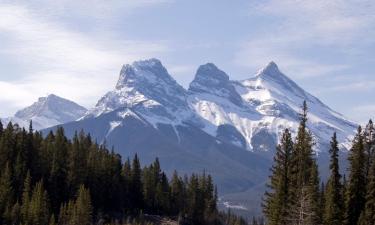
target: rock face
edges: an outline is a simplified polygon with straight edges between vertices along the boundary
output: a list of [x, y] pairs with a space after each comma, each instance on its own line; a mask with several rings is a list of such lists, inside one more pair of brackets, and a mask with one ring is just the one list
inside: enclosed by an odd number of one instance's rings
[[158, 156], [164, 168], [171, 173], [176, 169], [181, 173], [188, 173], [205, 171], [212, 174], [227, 205], [232, 205], [227, 201], [236, 201], [244, 205], [257, 205], [264, 190], [275, 147], [283, 130], [288, 127], [295, 135], [297, 128], [301, 103], [306, 100], [310, 111], [308, 124], [317, 144], [315, 149], [323, 165], [327, 157], [329, 140], [333, 132], [337, 132], [343, 150], [348, 147], [348, 140], [353, 135], [356, 125], [325, 105], [318, 99], [302, 89], [279, 70], [274, 62], [270, 63], [253, 77], [242, 81], [232, 81], [227, 74], [211, 63], [200, 66], [187, 91], [179, 85], [157, 59], [137, 61], [130, 65], [124, 65], [121, 70], [119, 79], [114, 89], [103, 96], [94, 107], [87, 112], [81, 119], [63, 125], [68, 136], [72, 136], [76, 130], [83, 129], [88, 132], [99, 142], [104, 142], [113, 147], [124, 157], [138, 153], [145, 164], [151, 161]]
[[33, 121], [33, 128], [38, 130], [77, 120], [85, 114], [87, 110], [83, 107], [69, 100], [60, 97], [53, 94], [51, 94], [45, 97], [40, 97], [37, 102], [34, 103], [30, 106], [18, 111], [13, 117], [8, 118], [4, 119], [4, 122], [7, 123], [11, 121], [14, 123], [18, 123], [21, 127], [28, 127], [31, 120]]

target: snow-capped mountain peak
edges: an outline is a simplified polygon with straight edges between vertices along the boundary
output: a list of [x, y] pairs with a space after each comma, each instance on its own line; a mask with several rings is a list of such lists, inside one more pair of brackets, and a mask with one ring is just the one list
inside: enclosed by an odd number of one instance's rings
[[27, 127], [29, 122], [32, 120], [35, 129], [41, 129], [76, 120], [81, 117], [85, 114], [87, 110], [83, 107], [69, 100], [65, 99], [53, 94], [50, 95], [43, 97], [38, 98], [38, 101], [27, 107], [21, 110], [17, 111], [15, 115], [12, 117], [5, 119], [6, 123], [11, 121], [18, 124], [22, 127]]
[[139, 113], [145, 117], [154, 119], [152, 123], [155, 125], [156, 121], [162, 121], [167, 122], [183, 120], [189, 113], [187, 101], [187, 91], [173, 79], [166, 69], [158, 59], [138, 60], [131, 64], [124, 65], [121, 70], [119, 79], [114, 90], [109, 92], [99, 100], [95, 107], [89, 111], [86, 117], [96, 117], [103, 114], [123, 107], [130, 108]]
[[137, 61], [123, 66], [120, 73], [119, 79], [114, 90], [109, 92], [99, 100], [97, 104], [83, 119], [90, 117], [98, 117], [104, 114], [109, 113], [118, 109], [127, 108], [137, 114], [139, 119], [152, 125], [156, 128], [163, 124], [175, 126], [186, 124], [193, 124], [208, 134], [221, 140], [252, 151], [263, 150], [267, 151], [273, 149], [279, 138], [280, 133], [286, 128], [296, 131], [298, 124], [298, 115], [302, 102], [306, 100], [310, 110], [310, 122], [311, 128], [321, 145], [328, 143], [327, 134], [323, 134], [320, 130], [336, 130], [341, 141], [346, 142], [348, 137], [352, 132], [354, 124], [344, 118], [297, 85], [294, 81], [281, 72], [276, 63], [271, 62], [257, 73], [254, 77], [243, 81], [232, 81], [227, 74], [212, 63], [201, 65], [197, 70], [194, 78], [187, 91], [175, 81], [159, 60], [155, 59]]
[[120, 89], [126, 86], [130, 86], [142, 83], [152, 84], [156, 85], [160, 82], [171, 84], [176, 84], [175, 80], [169, 75], [165, 67], [161, 64], [160, 60], [152, 58], [152, 59], [136, 61], [130, 65], [131, 64], [127, 64], [122, 67], [120, 74], [119, 79], [116, 85], [116, 89]]
[[269, 62], [264, 68], [263, 68], [259, 70], [257, 74], [260, 75], [264, 75], [264, 76], [268, 75], [271, 76], [275, 76], [282, 75], [282, 74], [279, 69], [277, 65], [274, 61]]
[[228, 75], [223, 71], [218, 68], [212, 63], [206, 63], [208, 64], [201, 65], [198, 69], [195, 76], [194, 80], [190, 84], [189, 91], [195, 93], [206, 93], [213, 94], [217, 96], [226, 98], [233, 103], [237, 105], [241, 105], [242, 101], [241, 96], [236, 92], [234, 87], [230, 81]]

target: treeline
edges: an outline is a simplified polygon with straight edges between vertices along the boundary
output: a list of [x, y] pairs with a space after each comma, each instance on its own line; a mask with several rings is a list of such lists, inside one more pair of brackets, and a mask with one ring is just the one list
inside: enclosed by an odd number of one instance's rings
[[375, 225], [375, 129], [371, 119], [364, 130], [360, 126], [353, 140], [348, 159], [349, 163], [348, 178], [340, 174], [338, 157], [339, 149], [337, 138], [334, 132], [329, 149], [330, 157], [330, 175], [326, 184], [320, 182], [317, 163], [313, 151], [313, 137], [307, 127], [307, 109], [306, 102], [304, 102], [298, 132], [294, 141], [288, 129], [285, 130], [277, 147], [267, 192], [264, 197], [263, 210], [268, 225]]
[[157, 159], [150, 165], [142, 168], [137, 154], [132, 160], [128, 159], [123, 163], [120, 156], [113, 151], [109, 151], [105, 146], [93, 142], [90, 136], [83, 133], [76, 133], [72, 140], [68, 140], [62, 128], [58, 128], [55, 134], [51, 132], [44, 138], [39, 131], [33, 131], [31, 124], [28, 131], [10, 123], [4, 128], [0, 121], [0, 224], [47, 225], [47, 224], [70, 225], [111, 224], [149, 224], [145, 215], [152, 214], [173, 218], [181, 224], [201, 225], [206, 224], [226, 224], [230, 225], [243, 224], [242, 219], [218, 212], [217, 205], [217, 192], [210, 175], [202, 174], [181, 177], [175, 172], [170, 180], [162, 170]]

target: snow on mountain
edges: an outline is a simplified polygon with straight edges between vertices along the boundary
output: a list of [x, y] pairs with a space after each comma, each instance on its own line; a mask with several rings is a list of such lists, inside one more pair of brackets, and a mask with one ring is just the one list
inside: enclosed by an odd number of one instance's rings
[[[75, 131], [83, 129], [99, 142], [112, 146], [124, 157], [137, 153], [145, 164], [151, 162], [157, 157], [170, 175], [175, 169], [181, 174], [206, 171], [212, 175], [219, 189], [223, 202], [228, 202], [225, 207], [240, 206], [244, 209], [251, 205], [259, 205], [272, 160], [273, 152], [283, 130], [288, 127], [293, 133], [297, 130], [301, 105], [306, 99], [309, 109], [309, 128], [315, 137], [318, 160], [321, 170], [327, 174], [329, 157], [327, 153], [331, 135], [336, 131], [343, 147], [348, 148], [348, 140], [354, 133], [356, 125], [325, 105], [321, 101], [304, 90], [280, 71], [275, 63], [271, 62], [251, 78], [240, 81], [232, 81], [226, 73], [211, 63], [200, 66], [187, 91], [179, 85], [157, 59], [140, 60], [123, 66], [116, 86], [99, 100], [95, 107], [91, 109], [80, 119], [62, 125], [68, 137], [73, 137]], [[51, 126], [45, 133], [56, 128]], [[244, 198], [247, 203], [243, 203]]]
[[187, 91], [174, 80], [158, 59], [150, 59], [149, 60], [137, 61], [130, 65], [124, 65], [121, 70], [119, 79], [113, 91], [108, 92], [105, 96], [101, 98], [93, 109], [89, 110], [84, 118], [96, 117], [102, 114], [110, 112], [120, 107], [125, 107], [130, 108], [143, 116], [149, 122], [155, 126], [160, 123], [175, 124], [180, 124], [185, 121], [189, 120], [193, 120], [194, 115], [190, 110], [187, 103]]
[[[314, 135], [317, 143], [316, 150], [319, 151], [326, 147], [333, 132], [336, 131], [343, 147], [348, 148], [352, 137], [353, 131], [357, 128], [355, 124], [346, 119], [340, 114], [332, 110], [318, 99], [305, 91], [280, 71], [274, 62], [270, 62], [266, 67], [262, 69], [252, 78], [241, 81], [229, 81], [228, 76], [224, 76], [225, 73], [219, 70], [212, 64], [208, 64], [201, 66], [189, 88], [190, 94], [190, 103], [196, 114], [200, 115], [205, 121], [209, 123], [204, 129], [212, 135], [223, 136], [229, 141], [237, 145], [242, 146], [249, 150], [268, 150], [274, 146], [285, 128], [289, 128], [294, 134], [297, 130], [300, 110], [303, 101], [306, 100], [309, 108], [309, 127]], [[219, 133], [225, 124], [226, 129], [231, 126], [231, 130], [239, 132], [231, 140], [226, 136]], [[239, 101], [233, 102], [232, 98], [237, 95], [241, 96], [242, 104], [238, 104]], [[222, 82], [214, 82], [217, 78], [219, 73], [226, 79], [221, 79]], [[209, 69], [201, 69], [206, 67], [209, 65]], [[205, 71], [202, 76], [202, 70]]]
[[210, 63], [200, 66], [197, 71], [194, 79], [187, 90], [180, 86], [157, 59], [148, 59], [150, 60], [137, 61], [130, 65], [124, 65], [121, 70], [119, 79], [114, 90], [107, 93], [82, 119], [96, 117], [122, 107], [128, 108], [138, 114], [142, 119], [157, 128], [160, 124], [168, 124], [174, 126], [186, 124], [192, 124], [214, 137], [242, 148], [252, 151], [264, 151], [273, 150], [283, 130], [288, 127], [294, 133], [297, 129], [301, 104], [306, 99], [309, 109], [309, 126], [316, 139], [316, 150], [319, 151], [328, 145], [332, 133], [336, 131], [342, 146], [348, 148], [350, 139], [357, 125], [344, 118], [341, 114], [332, 110], [318, 99], [305, 91], [280, 71], [275, 63], [271, 62], [253, 77], [242, 81], [231, 81], [226, 73]]
[[337, 132], [338, 137], [341, 143], [342, 147], [348, 148], [352, 137], [357, 125], [345, 118], [340, 114], [334, 111], [324, 104], [317, 98], [305, 91], [280, 71], [278, 67], [274, 62], [270, 62], [266, 67], [262, 69], [252, 78], [234, 83], [238, 92], [247, 103], [254, 106], [263, 116], [261, 128], [262, 127], [278, 135], [286, 128], [291, 127], [294, 133], [298, 125], [299, 112], [303, 101], [306, 100], [309, 110], [309, 117], [308, 126], [315, 137], [316, 143], [316, 150], [320, 150], [328, 145], [333, 132]]
[[31, 120], [32, 120], [34, 129], [38, 130], [57, 125], [76, 120], [81, 117], [85, 114], [87, 110], [83, 107], [71, 101], [52, 94], [45, 97], [40, 97], [37, 102], [34, 103], [30, 106], [18, 111], [13, 117], [3, 119], [6, 125], [9, 122], [17, 123], [20, 127], [28, 127]]

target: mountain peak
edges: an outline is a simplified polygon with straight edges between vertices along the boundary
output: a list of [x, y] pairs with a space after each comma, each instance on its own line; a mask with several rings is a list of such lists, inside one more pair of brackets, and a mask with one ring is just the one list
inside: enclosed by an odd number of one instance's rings
[[194, 79], [189, 86], [189, 90], [191, 91], [200, 92], [205, 92], [207, 89], [207, 87], [214, 88], [220, 87], [224, 85], [229, 82], [229, 76], [223, 71], [218, 68], [215, 64], [211, 63], [206, 63], [206, 64], [199, 66]]
[[116, 89], [120, 89], [126, 86], [130, 83], [133, 83], [137, 81], [144, 82], [148, 82], [155, 83], [159, 79], [163, 80], [170, 83], [173, 79], [168, 73], [167, 69], [162, 65], [161, 61], [155, 58], [151, 58], [151, 59], [135, 61], [131, 65], [129, 64], [123, 65], [121, 70], [119, 79], [116, 85]]
[[190, 83], [189, 87], [189, 91], [199, 93], [209, 93], [214, 94], [218, 96], [226, 98], [237, 105], [241, 105], [242, 101], [241, 96], [236, 92], [229, 79], [229, 77], [224, 71], [220, 70], [217, 66], [212, 63], [206, 63], [208, 64], [201, 65], [198, 69], [195, 76], [194, 80]]
[[136, 61], [131, 64], [127, 64], [122, 67], [115, 90], [109, 92], [99, 100], [94, 109], [90, 110], [89, 114], [97, 116], [105, 112], [122, 107], [145, 107], [147, 110], [153, 107], [166, 106], [173, 111], [186, 107], [186, 90], [176, 82], [159, 60], [154, 58]]
[[72, 101], [63, 98], [53, 94], [48, 95], [43, 97], [39, 97], [38, 100], [31, 105], [21, 110], [17, 111], [13, 118], [11, 116], [10, 120], [15, 122], [22, 126], [26, 127], [31, 119], [35, 129], [40, 129], [68, 122], [73, 121], [81, 117], [85, 114], [87, 110], [83, 107], [79, 105]]
[[283, 75], [279, 69], [277, 65], [274, 61], [272, 61], [268, 63], [265, 67], [258, 71], [257, 75], [268, 76], [276, 76]]

